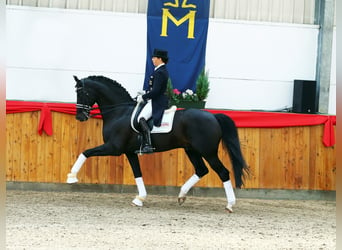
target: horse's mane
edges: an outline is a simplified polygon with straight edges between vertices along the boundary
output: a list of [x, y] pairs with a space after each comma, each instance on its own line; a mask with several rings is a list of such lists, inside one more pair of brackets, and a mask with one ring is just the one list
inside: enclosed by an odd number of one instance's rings
[[119, 92], [119, 96], [123, 96], [125, 95], [131, 99], [132, 99], [131, 95], [129, 93], [120, 83], [116, 81], [111, 79], [104, 76], [97, 76], [93, 75], [95, 76], [90, 76], [85, 79], [88, 79], [94, 81], [100, 82], [103, 83], [112, 88], [115, 88], [115, 90], [118, 94]]

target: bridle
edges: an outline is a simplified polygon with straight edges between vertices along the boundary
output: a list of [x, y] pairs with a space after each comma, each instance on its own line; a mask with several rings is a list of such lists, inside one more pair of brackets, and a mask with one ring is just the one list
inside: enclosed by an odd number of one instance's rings
[[[133, 101], [129, 102], [127, 102], [119, 104], [114, 105], [110, 105], [104, 106], [107, 108], [105, 112], [100, 112], [90, 115], [90, 112], [93, 110], [97, 110], [101, 109], [98, 107], [94, 107], [94, 109], [92, 106], [85, 104], [76, 103], [76, 108], [81, 109], [82, 114], [88, 119], [97, 116], [102, 115], [111, 111], [119, 107], [123, 106], [132, 105], [134, 104], [135, 106], [135, 102]], [[77, 87], [76, 85], [76, 93], [78, 93], [82, 92], [81, 94], [87, 98], [89, 99], [89, 93], [85, 90], [83, 81], [81, 81], [82, 85], [83, 86]]]
[[[98, 109], [98, 107], [94, 108], [92, 108], [92, 106], [85, 104], [77, 103], [76, 106], [77, 109], [81, 109], [82, 114], [88, 119], [91, 117], [95, 116], [98, 114], [92, 115], [90, 115], [90, 112], [93, 110]], [[79, 94], [81, 93], [85, 98], [89, 99], [89, 93], [85, 90], [84, 86], [84, 82], [82, 81], [79, 82], [82, 83], [82, 86], [76, 86], [76, 93]]]

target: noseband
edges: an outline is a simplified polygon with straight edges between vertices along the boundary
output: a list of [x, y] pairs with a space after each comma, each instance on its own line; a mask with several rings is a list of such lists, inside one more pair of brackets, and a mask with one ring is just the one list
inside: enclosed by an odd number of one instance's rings
[[[82, 114], [88, 119], [90, 116], [90, 111], [99, 108], [93, 108], [89, 105], [85, 104], [81, 104], [77, 103], [76, 106], [76, 108], [81, 109]], [[86, 97], [88, 100], [89, 98], [89, 94], [84, 88], [84, 83], [85, 82], [81, 81], [82, 82], [82, 86], [80, 87], [76, 87], [76, 93], [80, 93]]]

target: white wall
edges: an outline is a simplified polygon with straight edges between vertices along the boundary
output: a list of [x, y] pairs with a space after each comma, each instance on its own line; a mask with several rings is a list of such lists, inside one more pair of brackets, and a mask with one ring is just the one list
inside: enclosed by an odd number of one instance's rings
[[72, 75], [82, 77], [101, 74], [117, 80], [126, 86], [129, 91], [135, 91], [143, 84], [143, 74], [145, 66], [146, 28], [146, 19], [144, 15], [123, 14], [117, 14], [102, 12], [98, 12], [21, 7], [7, 7], [7, 40], [8, 44], [7, 65], [7, 99], [35, 100], [50, 101], [75, 102], [74, 81]]
[[207, 105], [219, 108], [275, 110], [292, 107], [293, 85], [293, 79], [315, 80], [318, 30], [316, 26], [275, 24], [219, 21], [210, 22], [208, 38], [207, 59], [207, 66], [210, 71], [212, 88]]
[[[144, 77], [146, 50], [146, 14], [120, 14], [120, 13], [7, 6], [7, 38], [8, 44], [7, 67], [7, 99], [71, 102], [75, 102], [74, 82], [72, 76], [86, 77], [90, 75], [104, 75], [121, 82], [134, 97], [140, 88], [141, 90]], [[293, 79], [314, 80], [315, 76], [318, 27], [310, 25], [293, 25], [244, 22], [210, 19], [207, 46], [206, 66], [209, 71], [211, 86], [206, 108], [277, 110], [292, 106]]]
[[332, 54], [331, 70], [330, 81], [329, 100], [328, 113], [331, 114], [335, 114], [336, 116], [336, 90], [337, 92], [336, 85], [337, 81], [336, 80], [336, 26], [334, 29], [333, 35]]

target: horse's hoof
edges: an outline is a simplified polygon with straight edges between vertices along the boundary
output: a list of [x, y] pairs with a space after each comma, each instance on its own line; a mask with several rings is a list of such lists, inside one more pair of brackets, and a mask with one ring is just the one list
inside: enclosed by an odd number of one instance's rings
[[138, 196], [136, 196], [134, 200], [133, 200], [131, 204], [132, 206], [141, 207], [143, 206], [143, 202], [145, 199], [145, 198]]
[[186, 198], [187, 197], [178, 197], [178, 204], [181, 205], [185, 202]]
[[131, 203], [131, 206], [136, 207], [142, 207], [143, 205], [136, 204], [133, 200]]
[[233, 213], [232, 205], [227, 205], [225, 209], [228, 213]]
[[78, 180], [75, 173], [69, 173], [67, 176], [67, 181], [65, 181], [69, 184], [77, 183], [78, 181]]

